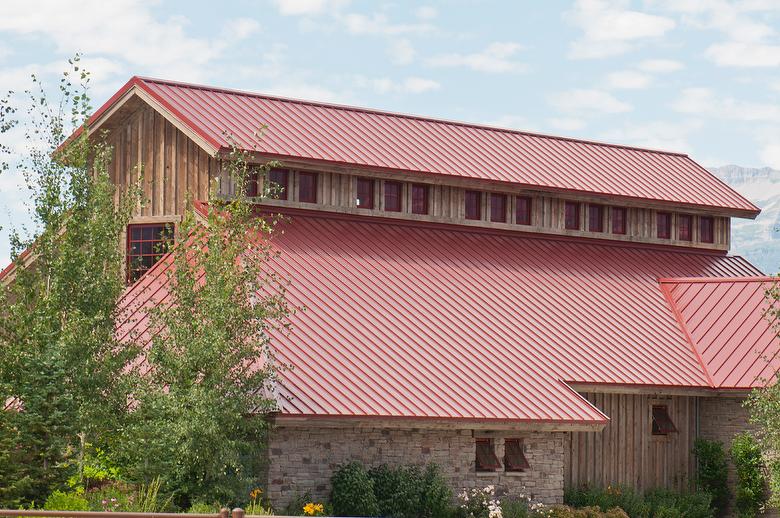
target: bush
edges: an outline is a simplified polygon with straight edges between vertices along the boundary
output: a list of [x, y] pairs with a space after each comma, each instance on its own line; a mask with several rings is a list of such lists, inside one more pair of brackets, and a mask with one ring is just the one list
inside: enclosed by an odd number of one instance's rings
[[452, 497], [452, 492], [441, 474], [438, 466], [431, 464], [424, 471], [422, 477], [422, 492], [419, 509], [417, 516], [424, 518], [446, 518], [451, 516], [453, 510], [451, 505]]
[[380, 511], [374, 491], [374, 483], [363, 466], [357, 462], [352, 462], [341, 466], [337, 469], [332, 478], [332, 487], [331, 502], [336, 516], [362, 516], [366, 517], [377, 516]]
[[650, 491], [645, 494], [645, 501], [649, 508], [650, 515], [654, 518], [674, 518], [678, 516], [684, 518], [711, 518], [715, 515], [712, 506], [712, 497], [708, 492], [680, 493], [668, 490], [660, 489]]
[[[610, 486], [605, 489], [585, 487], [566, 491], [564, 499], [567, 505], [577, 508], [572, 512], [580, 513], [588, 509], [597, 509], [601, 512], [615, 513], [621, 510], [630, 518], [713, 518], [713, 513], [710, 494], [705, 492], [691, 493], [679, 493], [667, 490], [655, 490], [649, 491], [643, 495], [629, 488], [618, 486]], [[588, 514], [583, 515], [577, 514], [575, 518], [588, 518]]]
[[736, 508], [738, 515], [742, 518], [753, 518], [759, 513], [767, 498], [765, 486], [766, 481], [763, 471], [763, 460], [759, 443], [748, 433], [743, 433], [734, 437], [731, 447], [731, 455], [737, 471]]
[[718, 441], [711, 441], [699, 438], [695, 441], [693, 451], [697, 458], [698, 463], [697, 476], [697, 486], [700, 490], [708, 492], [712, 497], [712, 505], [716, 514], [721, 516], [725, 514], [730, 498], [730, 492], [728, 488], [728, 468], [726, 454], [722, 443]]
[[605, 488], [598, 488], [584, 487], [566, 491], [564, 497], [565, 503], [575, 508], [596, 507], [603, 511], [618, 508], [622, 509], [630, 518], [650, 518], [650, 510], [642, 495], [628, 487], [618, 486], [609, 486]]
[[50, 494], [46, 500], [44, 506], [44, 510], [63, 511], [89, 511], [89, 503], [80, 493], [67, 493], [57, 490]]
[[212, 514], [220, 512], [220, 506], [213, 504], [209, 504], [201, 502], [197, 502], [192, 504], [186, 512], [189, 514]]
[[578, 508], [574, 508], [564, 505], [554, 505], [546, 509], [546, 512], [543, 511], [541, 515], [545, 518], [628, 518], [628, 515], [621, 508], [613, 508], [603, 511], [598, 507], [594, 506]]
[[422, 496], [422, 477], [418, 467], [403, 467], [391, 469], [384, 465], [369, 470], [369, 476], [373, 483], [373, 489], [381, 516], [397, 518], [411, 518], [417, 516]]

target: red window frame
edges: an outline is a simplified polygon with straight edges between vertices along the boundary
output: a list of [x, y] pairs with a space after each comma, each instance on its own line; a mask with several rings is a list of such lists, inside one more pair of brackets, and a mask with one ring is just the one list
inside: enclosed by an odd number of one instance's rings
[[271, 197], [280, 200], [288, 200], [289, 182], [289, 169], [273, 168], [268, 172], [268, 176], [271, 189]]
[[374, 198], [375, 180], [368, 178], [357, 178], [357, 183], [356, 187], [357, 195], [356, 199], [357, 207], [363, 209], [374, 209]]
[[657, 238], [664, 239], [671, 239], [672, 219], [672, 214], [667, 212], [658, 212], [656, 224], [657, 228], [656, 234]]
[[516, 224], [525, 225], [532, 225], [532, 198], [527, 196], [516, 196], [515, 219]]
[[490, 222], [507, 222], [507, 197], [505, 194], [497, 193], [490, 193]]
[[516, 472], [521, 472], [530, 469], [530, 465], [524, 454], [522, 440], [520, 439], [506, 439], [504, 444], [505, 448], [504, 463], [505, 471]]
[[699, 219], [699, 238], [702, 243], [714, 243], [714, 217], [701, 216]]
[[680, 214], [677, 216], [678, 224], [678, 241], [692, 241], [692, 216], [688, 215]]
[[652, 430], [651, 428], [652, 435], [667, 435], [678, 431], [668, 412], [668, 407], [665, 405], [653, 405], [652, 408]]
[[402, 194], [403, 190], [401, 182], [389, 181], [385, 181], [384, 186], [384, 210], [392, 212], [402, 212]]
[[566, 201], [564, 205], [564, 225], [566, 230], [580, 230], [580, 203], [574, 202]]
[[466, 190], [464, 194], [464, 217], [468, 220], [480, 220], [482, 216], [482, 191]]
[[126, 279], [128, 283], [134, 282], [156, 263], [167, 251], [173, 237], [174, 227], [172, 223], [154, 223], [150, 224], [131, 224], [127, 226], [126, 247]]
[[475, 467], [476, 471], [494, 471], [497, 469], [501, 468], [501, 464], [497, 456], [496, 457], [493, 441], [489, 439], [476, 439], [475, 458]]
[[604, 231], [604, 208], [602, 205], [592, 204], [588, 204], [588, 230], [591, 232], [599, 232], [599, 233]]
[[423, 214], [427, 215], [429, 212], [429, 186], [425, 184], [411, 184], [411, 193], [412, 203], [411, 212], [414, 214]]
[[317, 195], [318, 173], [314, 172], [298, 172], [298, 201], [308, 203], [317, 203]]
[[611, 207], [611, 230], [613, 234], [625, 235], [627, 231], [627, 209], [624, 207]]

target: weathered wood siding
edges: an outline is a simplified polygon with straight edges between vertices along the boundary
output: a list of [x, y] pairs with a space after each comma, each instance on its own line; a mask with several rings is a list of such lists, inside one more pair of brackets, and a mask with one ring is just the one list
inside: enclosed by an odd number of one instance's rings
[[[620, 394], [597, 394], [589, 393], [583, 395], [610, 417], [611, 421], [602, 432], [571, 432], [565, 450], [565, 486], [571, 488], [586, 485], [603, 487], [619, 484], [642, 490], [660, 487], [681, 490], [689, 488], [695, 472], [695, 460], [691, 452], [696, 433], [696, 398], [684, 396], [655, 397], [648, 395]], [[651, 430], [651, 413], [653, 404], [667, 405], [670, 416], [679, 432], [663, 436], [653, 436]]]

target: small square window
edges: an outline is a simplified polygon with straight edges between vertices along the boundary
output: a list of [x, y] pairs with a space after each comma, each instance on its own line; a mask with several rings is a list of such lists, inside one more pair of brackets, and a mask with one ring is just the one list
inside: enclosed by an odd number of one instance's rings
[[702, 216], [700, 219], [700, 241], [704, 243], [714, 243], [714, 218]]
[[516, 199], [516, 223], [522, 225], [531, 225], [532, 213], [532, 197], [518, 196]]
[[392, 212], [400, 212], [402, 209], [402, 186], [401, 182], [387, 181], [384, 184], [384, 210]]
[[475, 465], [476, 471], [493, 471], [502, 467], [496, 455], [493, 442], [489, 439], [476, 439], [476, 458]]
[[692, 217], [689, 215], [678, 215], [678, 240], [683, 241], [692, 241]]
[[576, 202], [565, 202], [564, 211], [564, 217], [565, 229], [570, 230], [580, 230], [580, 204]]
[[374, 209], [374, 180], [367, 178], [357, 178], [357, 195], [356, 204], [358, 208], [365, 209]]
[[299, 189], [298, 201], [308, 203], [317, 203], [317, 181], [318, 177], [317, 173], [309, 172], [299, 172]]
[[278, 168], [272, 168], [268, 174], [271, 190], [271, 197], [281, 200], [288, 200], [289, 175], [289, 170]]
[[604, 228], [604, 210], [603, 206], [592, 204], [588, 206], [588, 230], [592, 232], [603, 232]]
[[672, 217], [670, 213], [663, 212], [659, 212], [657, 215], [657, 237], [661, 239], [671, 239], [671, 227]]
[[668, 407], [665, 405], [654, 405], [652, 408], [652, 435], [667, 435], [671, 433], [677, 432], [676, 427], [670, 417], [668, 411]]
[[612, 219], [611, 224], [613, 234], [625, 235], [627, 227], [627, 212], [626, 208], [622, 207], [612, 207], [611, 212]]
[[490, 222], [506, 222], [507, 216], [507, 196], [503, 194], [491, 193], [490, 198]]
[[465, 219], [472, 220], [481, 220], [481, 207], [482, 191], [466, 190], [464, 195], [465, 209]]
[[505, 471], [524, 471], [531, 468], [524, 454], [522, 442], [520, 439], [505, 439], [505, 452], [504, 461]]
[[412, 206], [411, 212], [414, 214], [423, 214], [427, 215], [429, 212], [429, 186], [422, 184], [412, 184], [411, 188]]

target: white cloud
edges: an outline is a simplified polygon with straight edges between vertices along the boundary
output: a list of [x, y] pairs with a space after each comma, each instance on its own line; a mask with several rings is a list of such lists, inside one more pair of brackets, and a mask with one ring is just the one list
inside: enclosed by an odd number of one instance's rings
[[386, 15], [379, 13], [375, 13], [368, 15], [357, 13], [349, 13], [339, 17], [339, 18], [349, 32], [353, 34], [366, 35], [385, 35], [387, 36], [405, 34], [419, 34], [432, 32], [435, 28], [427, 23], [398, 24], [390, 22]]
[[557, 109], [562, 112], [575, 114], [592, 113], [611, 113], [609, 114], [629, 112], [633, 109], [631, 105], [618, 99], [612, 95], [603, 91], [592, 89], [573, 89], [568, 91], [556, 93], [549, 96], [550, 103]]
[[729, 120], [752, 122], [775, 122], [780, 123], [780, 105], [769, 103], [760, 103], [739, 100], [732, 97], [721, 97], [715, 94], [711, 89], [698, 87], [684, 89], [679, 98], [672, 106], [678, 112]]
[[399, 65], [406, 65], [412, 63], [416, 55], [416, 51], [411, 43], [408, 39], [400, 39], [392, 42], [389, 47], [387, 52], [392, 62]]
[[674, 60], [662, 59], [650, 59], [640, 62], [637, 66], [637, 68], [642, 71], [650, 73], [669, 73], [681, 70], [684, 68], [683, 63]]
[[257, 21], [251, 18], [237, 18], [228, 21], [224, 27], [223, 32], [226, 36], [235, 38], [240, 40], [245, 39], [259, 31], [260, 25]]
[[714, 44], [707, 48], [705, 55], [719, 66], [748, 67], [775, 67], [780, 66], [780, 45], [773, 45], [730, 41], [724, 43]]
[[442, 86], [434, 80], [417, 77], [408, 77], [402, 80], [397, 81], [387, 78], [371, 78], [357, 77], [355, 83], [359, 86], [370, 88], [380, 94], [396, 93], [399, 94], [419, 94], [431, 91], [437, 90]]
[[607, 75], [607, 83], [609, 87], [619, 89], [639, 89], [646, 88], [651, 83], [651, 78], [649, 75], [639, 72], [631, 70], [624, 70], [611, 73]]
[[599, 138], [608, 141], [648, 148], [678, 152], [692, 153], [693, 149], [688, 140], [690, 134], [703, 127], [701, 122], [694, 120], [689, 121], [679, 121], [671, 122], [657, 121], [640, 124], [629, 124], [601, 134]]
[[574, 25], [579, 27], [583, 33], [582, 37], [570, 44], [569, 57], [576, 59], [586, 59], [601, 58], [622, 54], [632, 49], [635, 42], [645, 39], [661, 37], [676, 26], [675, 21], [670, 18], [628, 9], [628, 2], [624, 0], [577, 0], [573, 9], [565, 14], [565, 18]]
[[438, 11], [434, 7], [430, 6], [420, 6], [415, 10], [415, 14], [418, 18], [427, 20], [432, 19], [437, 17]]
[[585, 120], [578, 118], [552, 118], [547, 122], [553, 127], [560, 130], [567, 131], [575, 131], [584, 128], [587, 124]]
[[346, 4], [346, 1], [332, 0], [271, 0], [281, 14], [287, 16], [308, 16], [321, 14], [338, 8]]
[[516, 72], [525, 70], [526, 65], [514, 59], [516, 55], [523, 48], [520, 44], [512, 42], [493, 42], [480, 52], [466, 54], [456, 53], [445, 54], [433, 57], [428, 60], [428, 64], [439, 67], [463, 67], [482, 72], [497, 73]]

